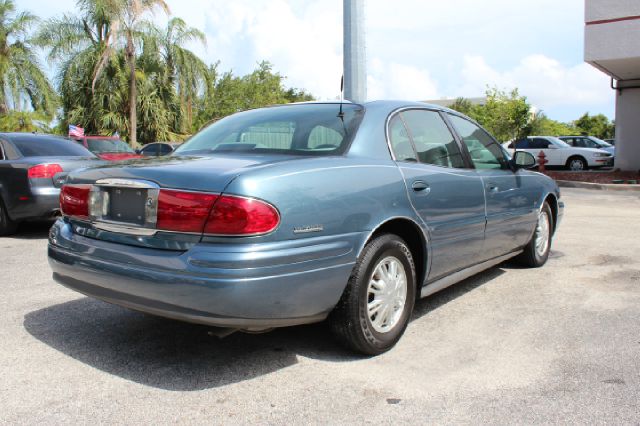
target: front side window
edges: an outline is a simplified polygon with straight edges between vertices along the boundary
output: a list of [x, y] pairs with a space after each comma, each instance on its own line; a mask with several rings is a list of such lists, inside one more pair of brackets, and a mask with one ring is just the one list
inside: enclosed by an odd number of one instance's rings
[[[476, 169], [504, 169], [508, 168], [508, 162], [500, 145], [485, 131], [470, 121], [455, 115], [449, 115], [449, 118], [463, 141], [469, 152], [472, 161]], [[518, 147], [520, 141], [518, 141], [515, 146]]]
[[365, 110], [360, 104], [306, 104], [304, 105], [291, 105], [252, 110], [232, 115], [216, 122], [201, 131], [174, 151], [175, 155], [208, 154], [227, 152], [253, 154], [268, 153], [277, 153], [293, 155], [339, 155], [345, 152], [356, 132]]

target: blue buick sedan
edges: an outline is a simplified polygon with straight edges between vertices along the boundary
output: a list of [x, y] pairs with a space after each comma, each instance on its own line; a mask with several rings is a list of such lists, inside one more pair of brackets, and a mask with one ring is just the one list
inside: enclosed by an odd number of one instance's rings
[[548, 259], [552, 238], [564, 211], [557, 184], [546, 176], [527, 170], [536, 164], [532, 155], [518, 151], [512, 159], [494, 138], [472, 120], [452, 110], [421, 103], [380, 101], [362, 104], [342, 103], [314, 103], [285, 105], [236, 113], [203, 129], [168, 157], [152, 161], [136, 160], [71, 172], [60, 194], [62, 216], [50, 231], [48, 253], [54, 279], [60, 284], [97, 299], [163, 317], [243, 331], [257, 331], [327, 320], [338, 339], [351, 349], [366, 354], [379, 354], [393, 347], [406, 329], [416, 300], [513, 257], [528, 267], [541, 267]]

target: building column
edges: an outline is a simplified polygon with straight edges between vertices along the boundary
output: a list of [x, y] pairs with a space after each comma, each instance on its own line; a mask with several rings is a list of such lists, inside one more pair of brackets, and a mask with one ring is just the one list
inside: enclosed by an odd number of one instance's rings
[[629, 88], [624, 88], [626, 82], [619, 81], [618, 87], [623, 88], [617, 91], [616, 100], [615, 159], [615, 167], [625, 171], [640, 171], [640, 86], [626, 84]]

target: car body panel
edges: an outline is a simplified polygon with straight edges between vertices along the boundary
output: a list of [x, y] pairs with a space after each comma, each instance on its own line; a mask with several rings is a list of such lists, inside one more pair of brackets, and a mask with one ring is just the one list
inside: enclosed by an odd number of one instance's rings
[[[149, 181], [166, 188], [250, 197], [270, 202], [280, 213], [279, 227], [266, 235], [239, 237], [158, 232], [152, 235], [131, 235], [95, 228], [92, 223], [65, 217], [57, 221], [50, 234], [49, 257], [56, 281], [86, 294], [138, 310], [194, 322], [241, 328], [269, 327], [314, 322], [325, 318], [341, 297], [357, 259], [371, 237], [390, 222], [401, 223], [420, 235], [425, 255], [418, 266], [425, 272], [418, 286], [425, 289], [447, 273], [462, 271], [485, 262], [495, 252], [493, 259], [517, 253], [532, 235], [539, 210], [547, 197], [559, 200], [557, 185], [546, 176], [524, 170], [487, 173], [471, 169], [451, 169], [421, 164], [401, 165], [392, 158], [386, 136], [386, 119], [398, 109], [408, 107], [446, 109], [425, 104], [389, 101], [366, 103], [361, 124], [345, 155], [309, 156], [223, 152], [213, 155], [173, 155], [155, 160], [132, 160], [70, 174], [69, 183], [90, 183], [107, 178]], [[428, 179], [432, 189], [423, 196], [409, 193], [412, 180]], [[501, 190], [496, 194], [486, 194], [489, 184], [497, 184]], [[558, 202], [557, 217], [562, 216], [562, 203]], [[492, 235], [488, 245], [484, 235]]]
[[[24, 156], [12, 142], [13, 138], [41, 140], [46, 137], [59, 141], [65, 140], [57, 136], [28, 134], [22, 133], [5, 133], [0, 135], [0, 144], [6, 156], [0, 159], [0, 199], [7, 211], [10, 220], [19, 221], [29, 219], [41, 219], [51, 218], [59, 212], [59, 196], [60, 188], [70, 171], [102, 164], [102, 162], [87, 150], [85, 156], [51, 156]], [[59, 164], [63, 171], [55, 174], [52, 178], [28, 178], [28, 169], [39, 164]], [[74, 144], [70, 140], [64, 143]]]

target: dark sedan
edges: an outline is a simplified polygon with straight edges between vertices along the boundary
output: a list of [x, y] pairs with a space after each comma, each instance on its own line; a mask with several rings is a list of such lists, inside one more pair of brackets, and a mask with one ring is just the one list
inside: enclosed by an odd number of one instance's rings
[[60, 188], [68, 172], [79, 168], [102, 163], [98, 158], [86, 149], [67, 139], [57, 136], [26, 133], [0, 133], [0, 236], [14, 233], [20, 221], [35, 219], [45, 219], [54, 217], [59, 211], [59, 196]]
[[168, 142], [154, 142], [145, 145], [140, 149], [135, 152], [146, 157], [157, 157], [167, 155], [173, 152], [176, 148], [180, 146], [180, 143]]

